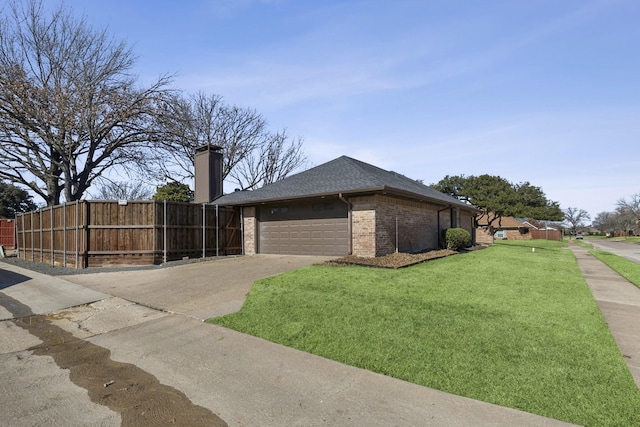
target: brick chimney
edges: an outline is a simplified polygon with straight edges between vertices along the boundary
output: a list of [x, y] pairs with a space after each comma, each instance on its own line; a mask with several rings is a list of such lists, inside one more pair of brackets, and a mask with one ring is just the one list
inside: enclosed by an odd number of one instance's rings
[[195, 151], [195, 188], [194, 203], [208, 203], [223, 195], [223, 182], [222, 178], [223, 160], [222, 147], [214, 145], [204, 145], [206, 146], [197, 147]]

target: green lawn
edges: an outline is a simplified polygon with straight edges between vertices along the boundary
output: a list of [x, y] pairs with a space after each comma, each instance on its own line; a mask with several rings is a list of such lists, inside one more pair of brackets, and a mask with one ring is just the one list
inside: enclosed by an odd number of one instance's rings
[[567, 243], [550, 241], [520, 242], [503, 241], [487, 249], [453, 256], [398, 270], [388, 270], [360, 267], [313, 266], [256, 282], [240, 312], [209, 321], [231, 328], [338, 361], [444, 391], [583, 425], [640, 425], [640, 394], [570, 251], [563, 248]]
[[639, 287], [640, 287], [640, 264], [634, 262], [608, 252], [600, 250], [591, 250], [590, 253], [595, 256], [632, 283]]

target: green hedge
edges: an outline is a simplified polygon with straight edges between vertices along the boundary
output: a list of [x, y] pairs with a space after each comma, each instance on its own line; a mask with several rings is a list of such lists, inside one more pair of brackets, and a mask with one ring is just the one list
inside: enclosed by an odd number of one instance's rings
[[471, 242], [471, 234], [467, 231], [461, 228], [450, 228], [445, 231], [445, 240], [447, 249], [452, 250], [458, 250], [470, 246]]

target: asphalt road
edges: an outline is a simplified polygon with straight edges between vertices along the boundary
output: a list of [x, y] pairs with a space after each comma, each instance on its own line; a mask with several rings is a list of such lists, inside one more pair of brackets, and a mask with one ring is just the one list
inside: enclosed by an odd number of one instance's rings
[[640, 243], [600, 239], [585, 239], [585, 241], [592, 245], [597, 249], [604, 250], [640, 264]]

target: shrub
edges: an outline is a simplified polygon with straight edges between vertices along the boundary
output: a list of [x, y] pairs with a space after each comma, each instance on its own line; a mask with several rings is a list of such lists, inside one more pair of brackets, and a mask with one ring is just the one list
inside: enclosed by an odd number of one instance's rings
[[461, 228], [448, 228], [445, 233], [445, 238], [447, 249], [452, 250], [458, 250], [465, 247], [469, 246], [471, 242], [471, 234], [467, 231]]

